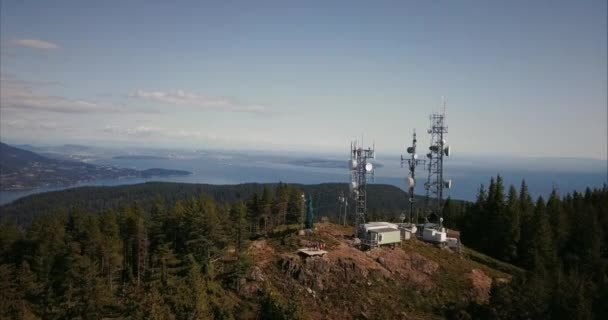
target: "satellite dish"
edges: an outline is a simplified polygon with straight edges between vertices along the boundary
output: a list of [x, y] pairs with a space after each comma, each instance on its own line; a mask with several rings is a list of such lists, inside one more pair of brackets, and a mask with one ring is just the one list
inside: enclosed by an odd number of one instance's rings
[[372, 163], [366, 163], [365, 168], [365, 169], [367, 172], [371, 172], [373, 170], [373, 166]]
[[417, 154], [413, 154], [414, 161], [415, 160], [419, 159], [418, 158], [418, 155]]
[[357, 187], [357, 182], [353, 181], [352, 181], [350, 185], [350, 187], [351, 191], [356, 189]]
[[408, 187], [411, 188], [413, 188], [415, 185], [415, 179], [410, 176], [408, 176], [407, 179], [408, 183]]
[[415, 151], [414, 147], [408, 147], [407, 150], [407, 152], [411, 154], [415, 152]]
[[351, 169], [353, 169], [357, 168], [357, 160], [352, 160], [351, 159], [350, 164]]
[[445, 145], [446, 144], [446, 140], [444, 139], [442, 139], [441, 142], [442, 145]]
[[432, 158], [432, 154], [431, 153], [427, 153], [427, 158], [431, 159]]
[[445, 180], [444, 183], [444, 187], [447, 189], [451, 189], [452, 182], [451, 178], [450, 180]]
[[449, 145], [444, 148], [444, 152], [445, 156], [450, 156], [451, 150]]

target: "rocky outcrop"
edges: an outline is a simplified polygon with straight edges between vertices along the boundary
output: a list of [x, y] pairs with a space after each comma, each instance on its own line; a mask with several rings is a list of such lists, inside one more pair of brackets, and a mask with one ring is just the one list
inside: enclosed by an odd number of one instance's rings
[[311, 257], [303, 259], [298, 256], [287, 254], [283, 254], [279, 260], [279, 264], [282, 271], [286, 274], [295, 279], [303, 285], [318, 291], [322, 291], [328, 287], [333, 287], [345, 282], [364, 280], [369, 278], [370, 270], [357, 264], [352, 258], [344, 257], [340, 257], [335, 260], [329, 259], [325, 257]]
[[314, 257], [304, 258], [291, 254], [285, 254], [280, 257], [279, 262], [280, 269], [287, 275], [296, 280], [303, 285], [319, 291], [332, 287], [338, 287], [345, 283], [360, 281], [367, 281], [372, 273], [385, 278], [399, 277], [411, 281], [425, 289], [432, 287], [431, 276], [438, 270], [439, 266], [436, 262], [428, 259], [417, 253], [405, 253], [400, 250], [379, 249], [371, 253], [366, 264], [360, 263], [360, 257], [335, 256], [331, 257]]
[[492, 279], [488, 276], [482, 271], [478, 269], [473, 269], [467, 274], [467, 278], [471, 281], [472, 287], [469, 293], [471, 299], [481, 304], [489, 302], [491, 286], [492, 286]]

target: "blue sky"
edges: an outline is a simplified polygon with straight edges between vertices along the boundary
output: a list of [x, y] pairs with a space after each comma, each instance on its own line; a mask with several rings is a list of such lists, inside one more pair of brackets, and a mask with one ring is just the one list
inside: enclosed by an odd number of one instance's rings
[[[299, 150], [347, 150], [350, 140], [363, 136], [364, 142], [375, 140], [379, 152], [399, 153], [410, 140], [411, 129], [426, 132], [429, 113], [440, 109], [442, 98], [446, 96], [450, 143], [458, 153], [471, 154], [607, 158], [607, 1], [262, 1], [98, 1], [94, 2], [70, 1], [37, 2], [5, 0], [1, 2], [0, 30], [2, 87], [0, 93], [1, 139], [6, 142], [47, 144], [80, 143], [164, 147]], [[423, 135], [420, 142], [425, 145], [429, 140]]]

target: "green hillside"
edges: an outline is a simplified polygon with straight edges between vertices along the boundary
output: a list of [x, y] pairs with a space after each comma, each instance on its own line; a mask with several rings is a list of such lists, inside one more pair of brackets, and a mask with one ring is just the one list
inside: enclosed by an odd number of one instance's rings
[[[16, 200], [12, 203], [0, 207], [0, 220], [10, 220], [22, 224], [29, 224], [36, 215], [72, 208], [79, 208], [87, 212], [100, 212], [108, 208], [117, 209], [136, 201], [145, 208], [150, 208], [154, 200], [158, 197], [169, 204], [179, 199], [185, 199], [203, 193], [210, 195], [215, 201], [231, 203], [240, 200], [246, 201], [255, 193], [262, 193], [265, 187], [269, 188], [274, 194], [277, 184], [265, 184], [251, 183], [235, 185], [216, 185], [161, 182], [149, 182], [135, 185], [81, 187], [58, 191], [36, 194]], [[338, 200], [340, 194], [349, 195], [348, 184], [332, 183], [310, 185], [290, 184], [302, 192], [313, 197], [313, 205], [317, 211], [317, 216], [326, 216], [332, 219], [337, 219], [338, 213], [342, 214], [344, 209], [340, 207]], [[402, 190], [391, 185], [371, 184], [368, 187], [368, 210], [371, 215], [382, 215], [396, 218], [408, 205], [407, 194]], [[352, 203], [349, 208], [353, 208]]]

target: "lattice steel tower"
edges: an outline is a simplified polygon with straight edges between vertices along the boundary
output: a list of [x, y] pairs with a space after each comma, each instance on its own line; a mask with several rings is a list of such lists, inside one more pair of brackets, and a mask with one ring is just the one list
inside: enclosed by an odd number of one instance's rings
[[375, 158], [375, 147], [365, 149], [358, 145], [356, 141], [351, 144], [351, 159], [349, 165], [351, 176], [351, 182], [350, 186], [351, 194], [355, 202], [354, 231], [355, 236], [358, 237], [358, 231], [359, 225], [365, 223], [366, 207], [366, 191], [367, 175], [370, 174], [373, 180], [374, 169], [373, 165], [369, 160]]
[[[428, 174], [427, 182], [425, 183], [426, 195], [426, 200], [425, 205], [427, 213], [427, 219], [434, 214], [441, 224], [442, 218], [443, 192], [444, 188], [451, 189], [451, 180], [444, 180], [444, 175], [443, 164], [444, 156], [450, 156], [450, 148], [446, 143], [444, 135], [448, 133], [448, 128], [445, 122], [445, 105], [442, 113], [434, 113], [430, 115], [430, 128], [427, 132], [430, 134], [431, 138], [429, 150], [430, 151], [427, 155], [428, 160], [427, 164]], [[436, 201], [431, 205], [431, 197]]]
[[416, 182], [415, 177], [415, 170], [418, 165], [425, 165], [425, 160], [418, 159], [418, 156], [416, 152], [417, 139], [415, 129], [413, 133], [412, 144], [410, 147], [407, 147], [407, 151], [410, 155], [409, 159], [401, 156], [401, 166], [403, 167], [404, 163], [407, 163], [409, 171], [409, 176], [407, 177], [409, 198], [410, 211], [409, 216], [409, 222], [410, 224], [414, 221], [416, 224], [418, 219], [413, 220], [413, 217], [415, 198], [414, 191]]

